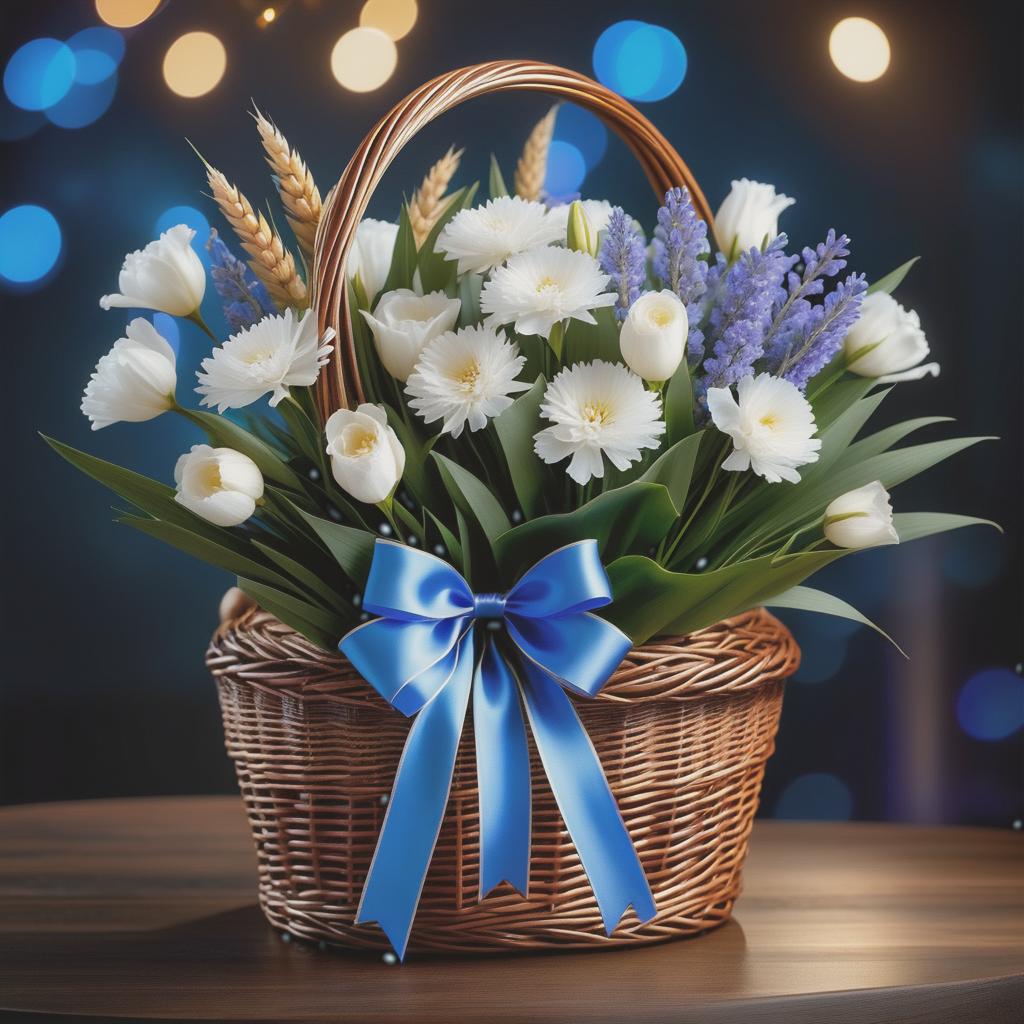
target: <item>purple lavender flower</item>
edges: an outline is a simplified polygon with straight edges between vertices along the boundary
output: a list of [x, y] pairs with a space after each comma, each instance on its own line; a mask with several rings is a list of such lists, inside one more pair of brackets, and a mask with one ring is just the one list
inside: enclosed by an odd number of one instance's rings
[[805, 390], [809, 380], [822, 370], [838, 352], [846, 335], [859, 315], [863, 296], [867, 289], [865, 275], [851, 274], [826, 296], [822, 305], [811, 307], [808, 313], [801, 318], [799, 329], [791, 334], [788, 341], [788, 354], [778, 368], [778, 374], [797, 386], [801, 391]]
[[707, 288], [716, 297], [708, 318], [707, 334], [714, 353], [703, 361], [704, 376], [697, 381], [697, 394], [703, 404], [708, 387], [728, 387], [753, 372], [754, 364], [763, 354], [765, 334], [771, 322], [772, 309], [785, 300], [786, 292], [781, 283], [798, 258], [785, 255], [786, 235], [781, 234], [762, 251], [753, 247], [730, 265], [721, 254], [708, 277]]
[[632, 303], [639, 297], [646, 278], [646, 254], [642, 235], [632, 219], [619, 207], [615, 207], [610, 217], [598, 256], [601, 269], [611, 277], [611, 285], [618, 295], [616, 302], [616, 316], [619, 321], [624, 320]]
[[206, 244], [211, 260], [211, 278], [215, 288], [222, 301], [224, 315], [233, 332], [251, 326], [267, 315], [276, 313], [277, 309], [263, 284], [259, 282], [248, 266], [235, 256], [220, 238], [216, 229], [211, 229], [210, 236]]

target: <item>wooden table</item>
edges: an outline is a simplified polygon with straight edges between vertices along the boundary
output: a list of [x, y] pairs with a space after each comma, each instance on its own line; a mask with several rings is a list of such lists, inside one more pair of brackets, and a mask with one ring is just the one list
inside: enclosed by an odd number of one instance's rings
[[995, 1022], [1024, 1020], [1023, 834], [979, 829], [757, 822], [736, 920], [702, 937], [634, 950], [472, 959], [423, 958], [390, 967], [376, 955], [345, 955], [282, 939], [266, 925], [254, 901], [255, 862], [239, 799], [214, 797], [119, 800], [0, 808], [0, 1019], [51, 1021], [92, 1017], [146, 1020], [357, 1021], [453, 1024], [457, 1022], [673, 1022], [885, 1022]]

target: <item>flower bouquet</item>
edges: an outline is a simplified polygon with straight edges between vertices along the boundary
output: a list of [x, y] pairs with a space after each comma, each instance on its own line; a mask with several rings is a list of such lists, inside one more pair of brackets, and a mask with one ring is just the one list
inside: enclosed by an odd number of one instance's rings
[[[793, 201], [766, 184], [738, 179], [713, 219], [690, 173], [655, 129], [625, 102], [584, 77], [544, 65], [503, 61], [446, 75], [399, 105], [368, 137], [325, 205], [302, 159], [262, 114], [256, 120], [297, 250], [212, 166], [205, 167], [213, 197], [249, 260], [246, 266], [214, 232], [208, 242], [212, 281], [233, 333], [201, 363], [198, 407], [178, 403], [174, 351], [147, 318], [136, 317], [96, 368], [81, 404], [94, 429], [174, 412], [206, 434], [159, 483], [51, 441], [63, 456], [134, 506], [118, 520], [236, 574], [242, 594], [210, 648], [227, 730], [260, 855], [262, 905], [273, 922], [299, 936], [356, 945], [472, 950], [646, 941], [699, 931], [728, 917], [795, 647], [765, 604], [867, 620], [842, 600], [801, 584], [818, 569], [860, 548], [902, 542], [981, 521], [953, 514], [892, 512], [890, 489], [980, 439], [902, 443], [940, 418], [915, 419], [871, 433], [864, 427], [895, 384], [937, 373], [917, 317], [891, 297], [911, 263], [873, 282], [848, 270], [849, 238], [832, 230], [817, 247], [792, 250], [777, 221]], [[643, 159], [662, 204], [650, 226], [608, 201], [544, 197], [539, 186], [556, 110], [536, 126], [509, 187], [493, 157], [485, 201], [474, 184], [449, 191], [462, 154], [450, 149], [390, 223], [362, 218], [370, 192], [405, 136], [446, 106], [486, 90], [544, 87], [595, 107]], [[158, 310], [199, 322], [207, 275], [182, 225], [127, 257], [110, 306]]]

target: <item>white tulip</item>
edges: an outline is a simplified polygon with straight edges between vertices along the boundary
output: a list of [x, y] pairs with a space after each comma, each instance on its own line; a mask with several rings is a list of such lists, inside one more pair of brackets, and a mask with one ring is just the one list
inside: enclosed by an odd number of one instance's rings
[[360, 222], [347, 260], [346, 271], [349, 280], [359, 275], [367, 300], [371, 305], [384, 284], [389, 274], [399, 225], [389, 222], [368, 218]]
[[104, 310], [116, 307], [153, 309], [176, 316], [189, 317], [197, 313], [204, 297], [206, 281], [205, 270], [199, 257], [190, 244], [196, 232], [181, 223], [163, 233], [143, 249], [126, 255], [119, 277], [120, 293], [101, 296], [100, 305]]
[[729, 258], [753, 248], [760, 249], [763, 243], [772, 241], [778, 236], [778, 217], [785, 209], [794, 204], [795, 200], [777, 192], [774, 186], [743, 178], [732, 181], [732, 189], [721, 205], [714, 219], [713, 230], [719, 250]]
[[176, 384], [176, 360], [174, 350], [147, 319], [139, 317], [131, 321], [126, 328], [126, 336], [116, 341], [109, 352], [100, 359], [85, 389], [80, 409], [90, 420], [94, 431], [118, 422], [140, 422], [152, 419], [173, 407]]
[[332, 473], [339, 486], [358, 501], [368, 504], [380, 504], [390, 497], [401, 478], [405, 464], [405, 453], [393, 430], [387, 423], [387, 417], [382, 407], [371, 404], [362, 404], [355, 411], [344, 409], [336, 411], [327, 421], [325, 431], [328, 443], [325, 451], [331, 456]]
[[826, 537], [834, 546], [852, 549], [899, 543], [899, 536], [893, 524], [893, 515], [889, 494], [879, 480], [848, 492], [833, 500], [826, 508], [823, 528]]
[[662, 382], [672, 377], [684, 357], [688, 330], [688, 317], [685, 305], [671, 289], [646, 293], [633, 303], [621, 328], [620, 347], [623, 358], [630, 369], [647, 381]]
[[407, 288], [384, 293], [372, 314], [361, 311], [373, 334], [378, 354], [386, 370], [394, 377], [403, 382], [410, 376], [424, 346], [438, 336], [453, 329], [461, 309], [461, 301], [457, 298], [450, 299], [442, 290], [420, 296]]
[[213, 448], [205, 444], [199, 444], [180, 457], [175, 467], [176, 501], [199, 517], [217, 526], [230, 527], [240, 525], [253, 515], [258, 500], [263, 499], [264, 481], [260, 470], [252, 459], [240, 452], [229, 448]]
[[[927, 375], [939, 376], [939, 363], [922, 363], [930, 350], [917, 313], [912, 310], [906, 310], [891, 296], [881, 291], [866, 295], [861, 305], [860, 315], [847, 334], [844, 345], [850, 371], [861, 376], [877, 378], [882, 383], [919, 379]], [[856, 355], [870, 347], [869, 351]]]

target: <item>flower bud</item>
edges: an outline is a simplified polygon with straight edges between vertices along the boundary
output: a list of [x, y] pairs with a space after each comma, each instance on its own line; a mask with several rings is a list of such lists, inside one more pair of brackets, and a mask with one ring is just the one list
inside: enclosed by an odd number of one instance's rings
[[325, 431], [328, 443], [326, 449], [331, 458], [332, 475], [340, 487], [358, 501], [368, 504], [379, 504], [390, 497], [401, 478], [405, 463], [405, 454], [381, 407], [373, 404], [362, 404], [355, 411], [344, 409], [336, 411], [327, 421]]
[[782, 211], [794, 204], [795, 200], [776, 192], [774, 185], [760, 183], [744, 178], [732, 181], [732, 189], [721, 205], [714, 219], [713, 230], [719, 250], [729, 259], [737, 254], [755, 248], [761, 249], [763, 243], [772, 241], [778, 236], [778, 218]]
[[583, 252], [596, 257], [598, 249], [598, 233], [591, 224], [583, 205], [579, 200], [575, 200], [569, 206], [566, 236], [568, 248]]
[[120, 293], [101, 296], [100, 305], [104, 310], [116, 307], [153, 309], [176, 316], [187, 317], [197, 313], [204, 295], [206, 280], [204, 266], [190, 243], [196, 232], [181, 223], [163, 233], [143, 249], [126, 255], [119, 277]]
[[387, 372], [404, 383], [410, 376], [424, 346], [438, 336], [453, 329], [461, 309], [460, 299], [449, 299], [443, 291], [436, 291], [420, 297], [407, 288], [384, 293], [372, 314], [361, 311], [372, 332], [378, 354]]
[[847, 334], [844, 345], [850, 371], [860, 376], [877, 378], [882, 383], [919, 379], [929, 374], [936, 377], [939, 372], [939, 363], [922, 363], [930, 350], [916, 311], [906, 310], [891, 296], [883, 292], [875, 292], [864, 297], [858, 319]]
[[826, 507], [824, 522], [824, 534], [831, 543], [838, 547], [854, 549], [899, 543], [899, 536], [893, 524], [893, 515], [889, 494], [879, 480], [839, 496]]
[[371, 305], [386, 281], [389, 273], [398, 232], [398, 225], [389, 222], [368, 218], [360, 222], [346, 264], [346, 273], [350, 280], [358, 274], [367, 300]]
[[217, 526], [230, 527], [239, 525], [253, 516], [257, 500], [263, 497], [264, 482], [261, 472], [253, 460], [242, 453], [229, 448], [213, 448], [205, 444], [199, 444], [180, 457], [175, 467], [176, 501], [199, 517]]
[[648, 292], [633, 303], [621, 328], [620, 347], [624, 361], [634, 372], [647, 381], [660, 382], [672, 377], [684, 357], [688, 332], [688, 319], [686, 307], [675, 293], [669, 290]]
[[176, 386], [176, 360], [174, 350], [147, 319], [139, 317], [130, 322], [126, 329], [126, 336], [116, 341], [110, 351], [100, 359], [86, 387], [80, 409], [91, 421], [93, 431], [118, 422], [141, 422], [155, 418], [172, 407]]

